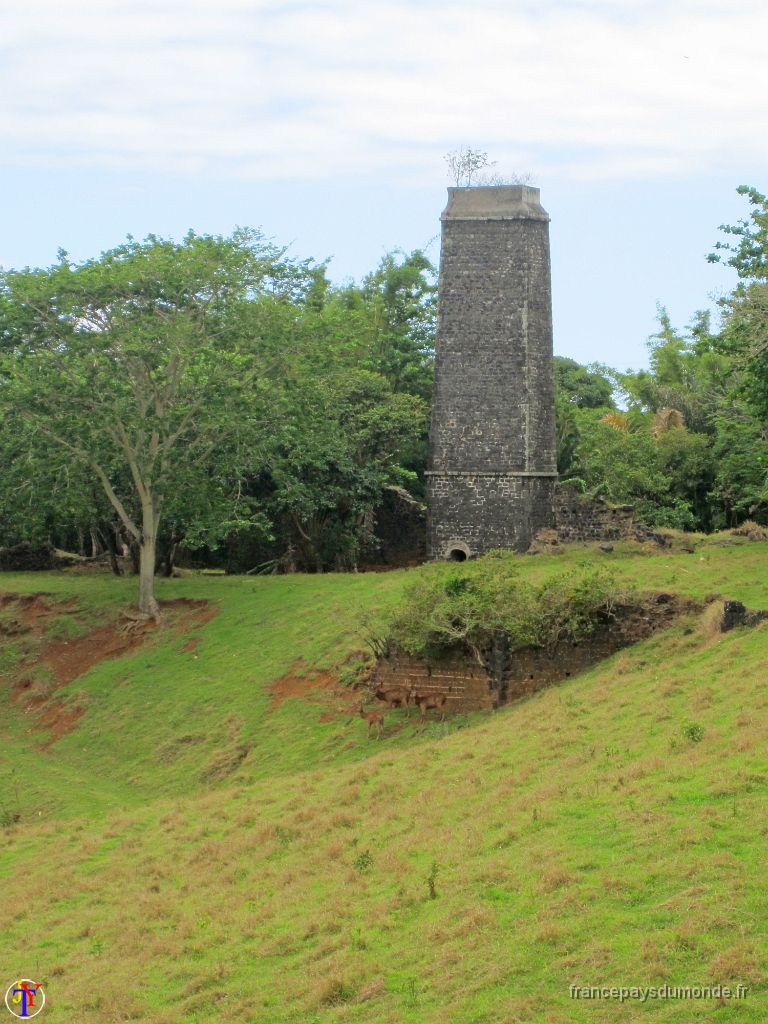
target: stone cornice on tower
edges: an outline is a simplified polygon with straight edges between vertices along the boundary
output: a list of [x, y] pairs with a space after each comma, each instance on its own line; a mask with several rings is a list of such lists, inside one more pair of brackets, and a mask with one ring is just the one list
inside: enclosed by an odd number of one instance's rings
[[540, 189], [520, 184], [519, 186], [477, 186], [448, 188], [448, 204], [441, 216], [441, 221], [462, 220], [529, 220], [550, 221], [549, 215], [540, 204]]

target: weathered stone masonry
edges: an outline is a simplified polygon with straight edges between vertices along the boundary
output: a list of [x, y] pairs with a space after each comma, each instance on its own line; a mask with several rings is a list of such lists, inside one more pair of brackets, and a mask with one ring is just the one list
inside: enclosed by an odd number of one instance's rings
[[[651, 532], [634, 520], [634, 506], [630, 505], [612, 506], [602, 499], [586, 499], [570, 486], [558, 486], [555, 493], [555, 523], [559, 541], [563, 543], [580, 541], [584, 542], [609, 541], [624, 539], [645, 539], [645, 534]], [[638, 532], [644, 536], [638, 537]]]
[[539, 190], [523, 186], [449, 189], [449, 203], [442, 216], [442, 244], [435, 377], [428, 478], [428, 559], [473, 557], [495, 548], [526, 550], [536, 531], [554, 526], [554, 489], [556, 473], [550, 270], [548, 216], [539, 203]]

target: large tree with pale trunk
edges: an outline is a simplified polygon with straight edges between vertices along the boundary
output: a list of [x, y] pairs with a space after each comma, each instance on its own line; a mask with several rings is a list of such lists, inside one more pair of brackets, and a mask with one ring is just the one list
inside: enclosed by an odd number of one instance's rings
[[291, 297], [307, 269], [284, 260], [282, 253], [253, 232], [237, 231], [229, 238], [188, 235], [180, 244], [150, 236], [145, 242], [129, 241], [97, 259], [74, 266], [63, 253], [52, 269], [5, 272], [0, 278], [0, 403], [49, 439], [51, 448], [89, 468], [140, 550], [139, 609], [143, 616], [156, 618], [160, 611], [154, 595], [157, 537], [165, 507], [183, 501], [224, 518], [223, 460], [236, 458], [240, 446], [258, 447], [256, 410], [262, 402], [271, 356], [258, 331], [259, 306]]

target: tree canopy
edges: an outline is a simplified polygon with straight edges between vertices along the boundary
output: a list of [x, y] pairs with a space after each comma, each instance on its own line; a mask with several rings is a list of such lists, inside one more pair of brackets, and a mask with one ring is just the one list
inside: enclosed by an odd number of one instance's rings
[[[141, 612], [157, 615], [152, 585], [162, 536], [209, 547], [234, 532], [283, 546], [283, 555], [313, 569], [354, 566], [365, 517], [386, 482], [410, 483], [417, 492], [423, 478], [434, 327], [434, 273], [423, 253], [389, 254], [360, 287], [332, 288], [322, 265], [293, 261], [254, 231], [237, 231], [229, 238], [189, 235], [179, 244], [151, 236], [144, 242], [132, 241], [77, 266], [63, 254], [49, 270], [5, 271], [0, 279], [0, 439], [10, 469], [0, 489], [4, 537], [44, 535], [114, 519], [139, 552]], [[32, 517], [21, 512], [27, 502], [36, 504]], [[18, 445], [18, 426], [24, 426], [25, 446]]]
[[657, 308], [659, 330], [648, 339], [649, 369], [635, 372], [603, 371], [626, 409], [617, 413], [612, 400], [593, 406], [584, 401], [577, 382], [586, 380], [587, 368], [579, 370], [563, 360], [556, 361], [558, 466], [562, 479], [592, 494], [602, 494], [618, 502], [633, 502], [648, 524], [705, 530], [734, 526], [748, 517], [768, 522], [767, 458], [765, 448], [768, 414], [768, 201], [757, 190], [744, 186], [738, 190], [755, 207], [749, 219], [721, 229], [738, 243], [719, 243], [709, 260], [719, 262], [724, 252], [730, 253], [727, 263], [737, 271], [741, 282], [720, 303], [720, 323], [715, 330], [708, 311], [695, 313], [685, 331], [676, 329], [664, 307]]

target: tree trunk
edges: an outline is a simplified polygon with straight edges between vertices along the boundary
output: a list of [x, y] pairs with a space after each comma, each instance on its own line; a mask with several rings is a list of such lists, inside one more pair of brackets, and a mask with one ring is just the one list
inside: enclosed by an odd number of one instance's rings
[[135, 539], [130, 538], [129, 551], [131, 559], [132, 575], [140, 575], [140, 545]]
[[108, 553], [111, 567], [114, 574], [120, 577], [121, 571], [117, 558], [117, 539], [115, 530], [110, 523], [104, 523], [103, 535]]
[[139, 611], [157, 620], [161, 616], [160, 608], [154, 596], [155, 563], [158, 520], [159, 516], [155, 513], [154, 504], [150, 499], [143, 507], [142, 537], [140, 544], [140, 562]]
[[92, 526], [90, 528], [90, 533], [92, 552], [91, 557], [95, 559], [102, 554], [102, 549], [98, 537], [96, 527]]
[[77, 525], [76, 529], [78, 548], [78, 554], [82, 557], [86, 557], [85, 547], [84, 532], [83, 528]]
[[156, 554], [155, 571], [156, 575], [162, 575], [166, 577], [171, 577], [173, 572], [174, 562], [175, 557], [179, 544], [185, 537], [184, 533], [178, 534], [173, 529], [167, 542]]
[[176, 534], [175, 531], [172, 535], [165, 561], [166, 566], [164, 576], [171, 577], [173, 573], [174, 563], [179, 544], [183, 541], [185, 534]]

